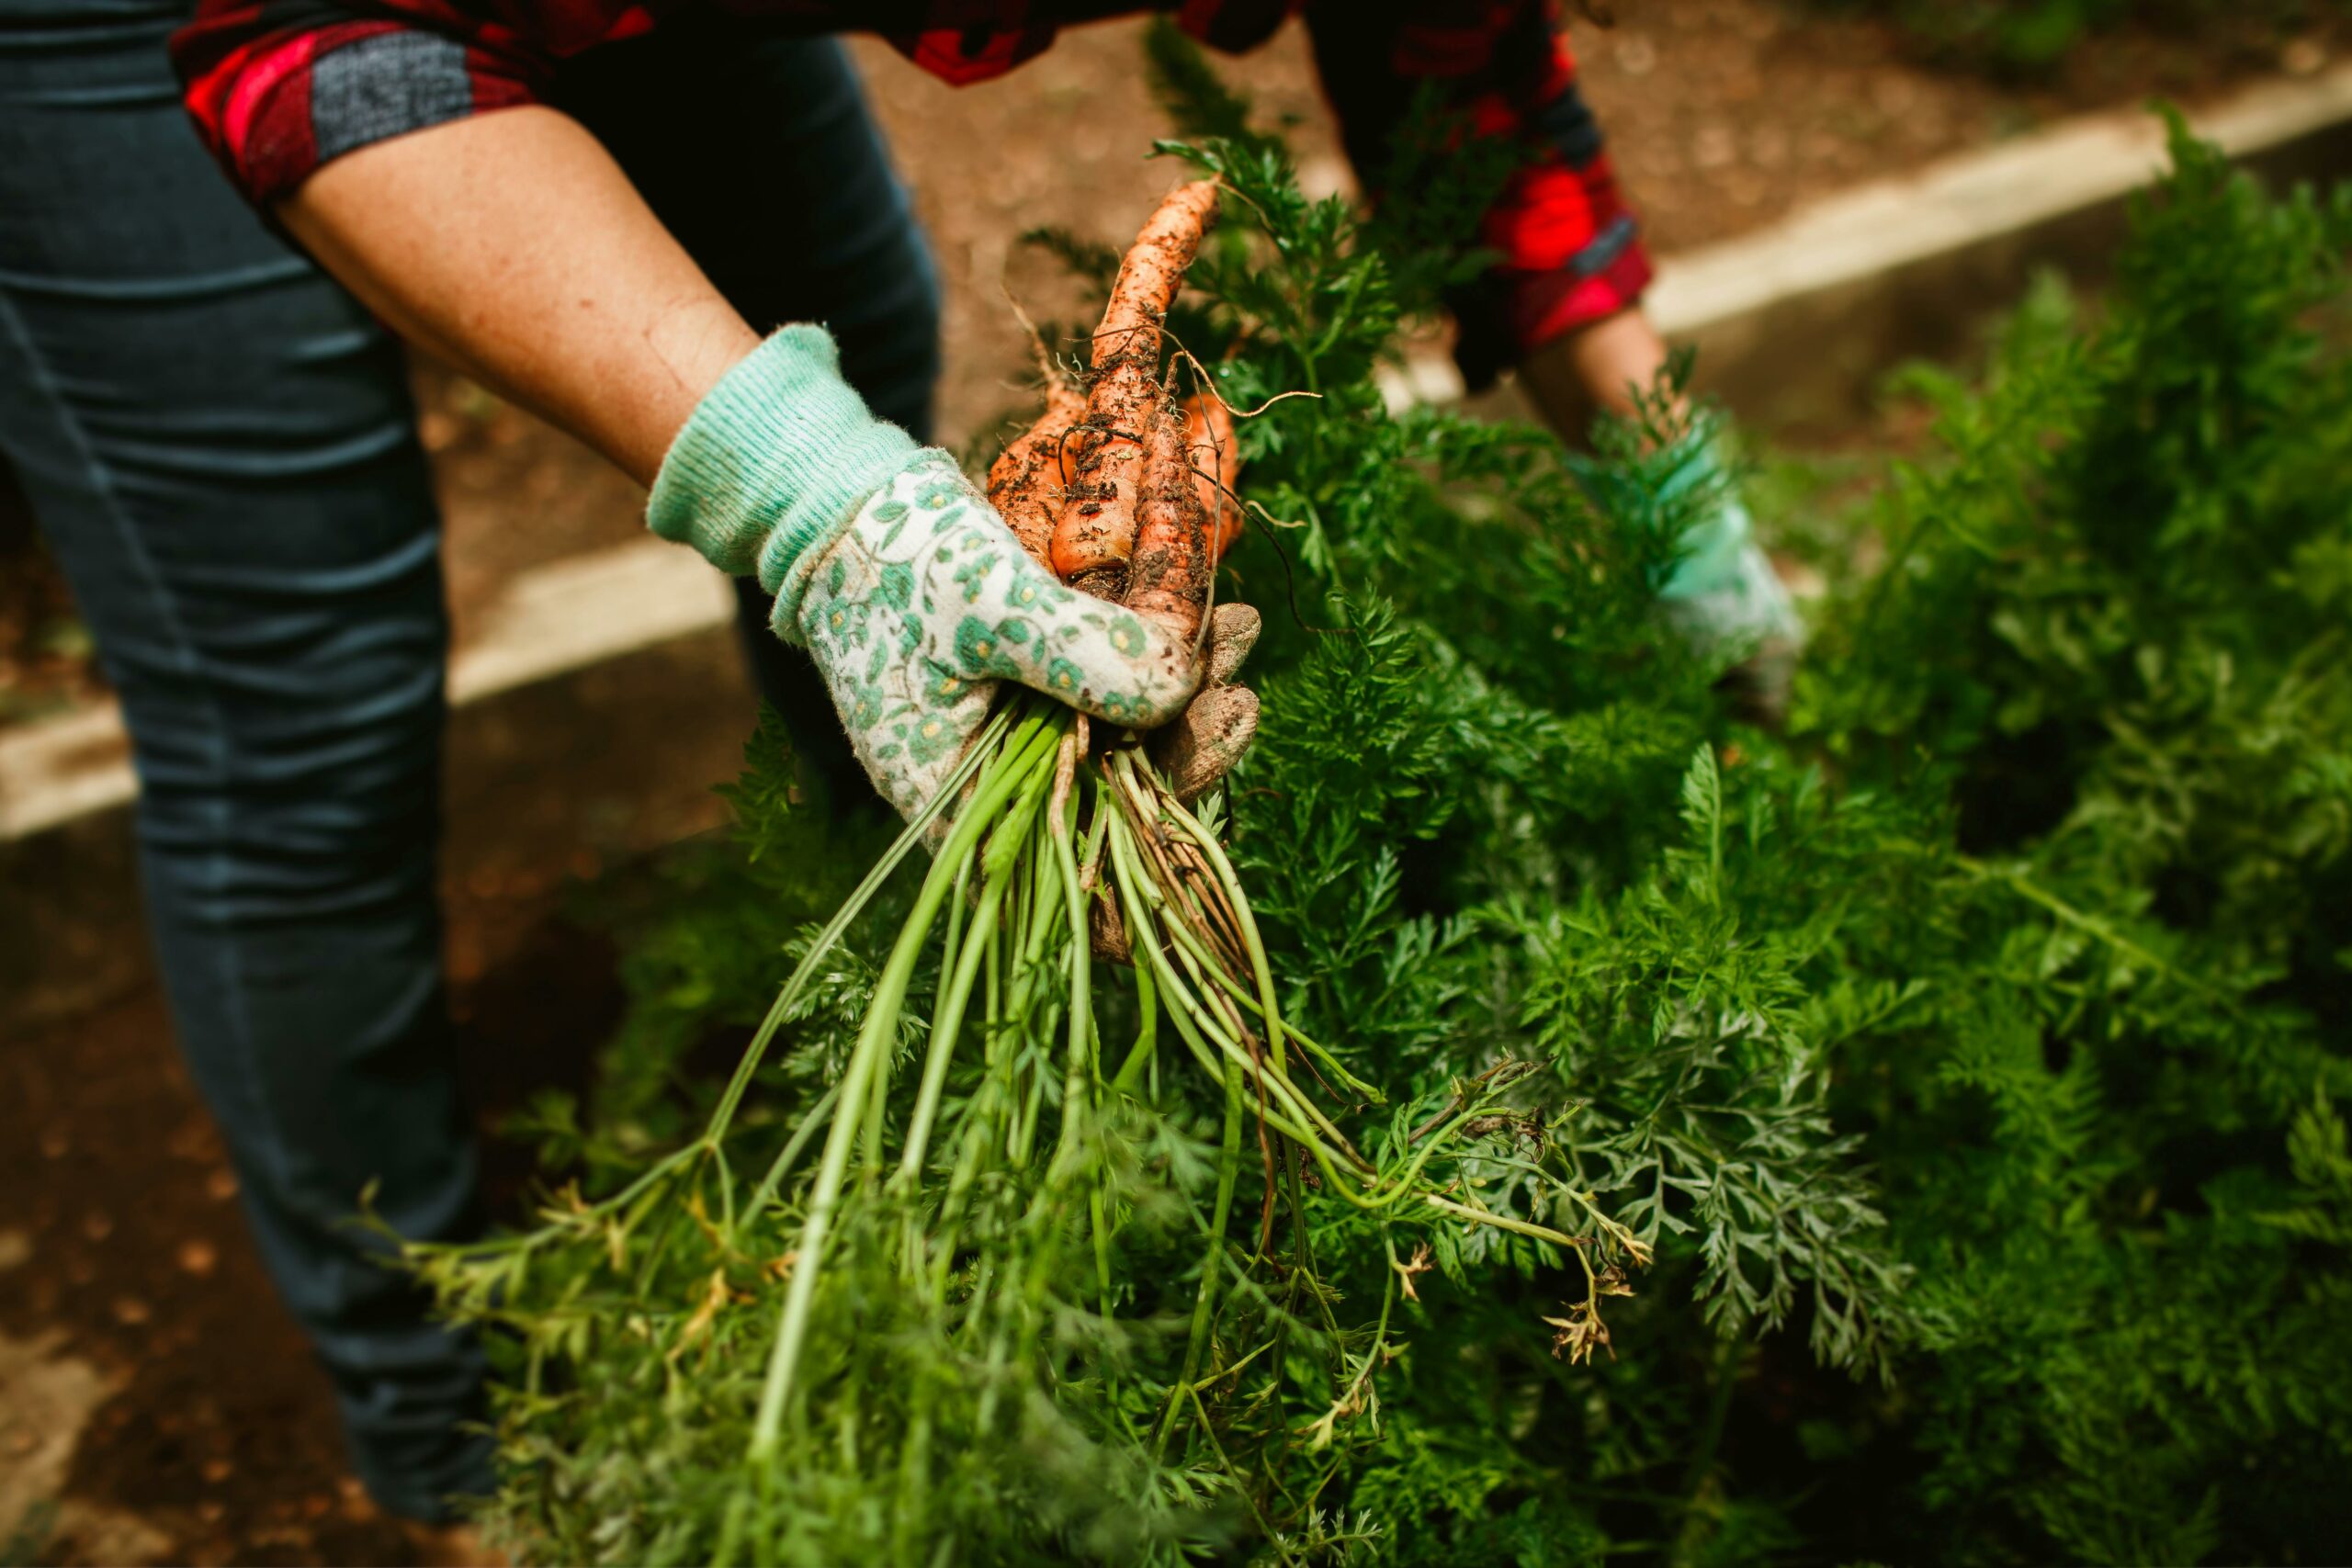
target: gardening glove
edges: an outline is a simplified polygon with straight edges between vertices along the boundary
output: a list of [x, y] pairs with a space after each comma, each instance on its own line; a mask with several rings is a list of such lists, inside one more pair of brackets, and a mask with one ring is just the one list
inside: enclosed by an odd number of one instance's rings
[[1804, 639], [1804, 628], [1789, 595], [1766, 555], [1754, 540], [1751, 518], [1733, 482], [1723, 470], [1715, 445], [1704, 430], [1695, 430], [1682, 439], [1691, 449], [1668, 455], [1672, 461], [1663, 494], [1667, 501], [1704, 486], [1719, 498], [1707, 514], [1685, 531], [1679, 564], [1657, 592], [1669, 620], [1704, 652], [1719, 649], [1750, 658], [1786, 659]]
[[857, 755], [883, 796], [906, 816], [928, 803], [989, 715], [1000, 680], [1015, 680], [1112, 723], [1144, 730], [1182, 712], [1204, 676], [1193, 648], [1174, 646], [1156, 628], [1118, 606], [1069, 589], [1024, 555], [1013, 535], [945, 451], [921, 447], [901, 430], [876, 418], [839, 374], [837, 347], [822, 327], [798, 324], [778, 331], [705, 397], [673, 444], [651, 491], [648, 523], [660, 536], [690, 545], [724, 571], [754, 575], [776, 601], [770, 626], [783, 639], [806, 646], [824, 677]]
[[1258, 610], [1243, 604], [1216, 605], [1209, 618], [1207, 668], [1203, 688], [1178, 719], [1153, 734], [1148, 750], [1179, 800], [1188, 804], [1215, 786], [1247, 750], [1256, 736], [1260, 712], [1258, 695], [1249, 687], [1228, 683], [1258, 639], [1262, 623]]

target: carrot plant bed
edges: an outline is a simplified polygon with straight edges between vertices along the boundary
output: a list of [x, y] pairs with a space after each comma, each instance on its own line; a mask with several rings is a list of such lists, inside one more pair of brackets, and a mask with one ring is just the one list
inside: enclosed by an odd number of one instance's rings
[[[631, 1009], [594, 1101], [540, 1106], [554, 1184], [540, 1229], [413, 1260], [500, 1348], [506, 1484], [485, 1517], [523, 1558], [542, 1562], [1266, 1562], [2322, 1560], [2352, 1549], [2335, 1483], [2352, 1452], [2352, 1162], [2341, 1120], [2352, 983], [2352, 374], [2337, 346], [2352, 204], [2267, 198], [2183, 138], [2094, 322], [2044, 294], [2009, 329], [1981, 387], [1939, 382], [1936, 453], [1895, 467], [1854, 523], [1883, 535], [1876, 573], [1833, 583], [1781, 728], [1754, 728], [1654, 602], [1695, 510], [1674, 428], [1609, 429], [1577, 459], [1535, 430], [1383, 410], [1373, 368], [1464, 269], [1462, 223], [1484, 193], [1412, 175], [1374, 217], [1300, 197], [1283, 150], [1186, 54], [1162, 51], [1190, 161], [1220, 211], [1148, 357], [1125, 330], [1050, 379], [1130, 387], [1134, 448], [1052, 386], [1041, 430], [1081, 462], [1133, 461], [1141, 527], [1130, 554], [1039, 528], [1058, 566], [1138, 576], [1153, 527], [1182, 525], [1177, 595], [1198, 615], [1224, 489], [1175, 482], [1170, 373], [1229, 409], [1251, 527], [1214, 592], [1261, 608], [1260, 743], [1218, 793], [1187, 803], [1164, 757], [1035, 698], [1008, 705], [943, 808], [865, 872], [787, 799], [788, 759], [764, 736], [736, 794], [742, 856], [699, 868], [636, 938]], [[722, 1082], [681, 1069], [693, 1040], [756, 1022], [752, 1046]]]

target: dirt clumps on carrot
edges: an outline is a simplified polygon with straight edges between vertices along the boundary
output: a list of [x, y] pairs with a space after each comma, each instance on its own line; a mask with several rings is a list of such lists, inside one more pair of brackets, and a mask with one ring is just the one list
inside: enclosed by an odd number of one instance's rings
[[1208, 604], [1212, 574], [1206, 509], [1186, 453], [1186, 423], [1174, 400], [1173, 376], [1147, 429], [1143, 460], [1144, 479], [1127, 574], [1126, 608], [1161, 628], [1176, 647], [1189, 647], [1197, 641]]
[[1154, 752], [1196, 792], [1223, 772], [1247, 745], [1258, 720], [1254, 694], [1225, 686], [1259, 628], [1255, 611], [1228, 605], [1205, 627], [1217, 559], [1242, 530], [1235, 412], [1210, 389], [1178, 400], [1183, 366], [1200, 374], [1199, 362], [1181, 352], [1162, 380], [1160, 356], [1166, 315], [1215, 216], [1218, 187], [1212, 180], [1180, 186], [1162, 201], [1123, 261], [1092, 345], [1092, 361], [1082, 393], [1031, 332], [1046, 395], [1044, 412], [991, 465], [988, 494], [1028, 553], [1074, 588], [1119, 604], [1159, 630], [1170, 658], [1182, 660], [1202, 677], [1203, 693], [1182, 720], [1166, 728]]
[[1051, 552], [1056, 524], [1064, 498], [1064, 448], [1085, 412], [1086, 394], [1048, 367], [1047, 404], [1036, 423], [1008, 446], [989, 468], [987, 495], [1033, 559], [1051, 570]]
[[1091, 345], [1092, 379], [1068, 498], [1054, 536], [1050, 565], [1065, 581], [1099, 596], [1118, 600], [1125, 588], [1126, 565], [1134, 550], [1150, 426], [1161, 416], [1159, 367], [1162, 330], [1168, 310], [1216, 211], [1217, 182], [1202, 179], [1179, 187], [1162, 201], [1125, 255]]

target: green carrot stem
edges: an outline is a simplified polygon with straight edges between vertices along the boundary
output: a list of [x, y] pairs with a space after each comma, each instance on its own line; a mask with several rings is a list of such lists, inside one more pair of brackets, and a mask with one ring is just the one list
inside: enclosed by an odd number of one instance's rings
[[[1026, 1100], [1014, 1103], [1001, 1130], [993, 1123], [999, 1109], [1011, 1102], [1012, 1081], [1021, 1064], [1017, 1056], [1001, 1056], [1003, 1019], [1026, 1016], [1036, 997], [1045, 941], [1060, 926], [1061, 895], [1057, 881], [1049, 888], [1041, 871], [1042, 857], [1032, 854], [1020, 860], [1011, 875], [1023, 885], [1017, 893], [1009, 887], [1005, 903], [1010, 917], [1001, 920], [986, 949], [986, 1020], [982, 1059], [989, 1068], [958, 1136], [959, 1151], [940, 1211], [933, 1242], [938, 1258], [931, 1272], [934, 1295], [944, 1292], [969, 1195], [983, 1161], [1001, 1134], [1008, 1160], [1017, 1159], [1022, 1146], [1022, 1116], [1033, 1103]], [[1009, 986], [1001, 977], [1001, 955], [1009, 943], [1014, 948]], [[999, 826], [1008, 843], [1012, 841], [1008, 826]]]
[[1105, 839], [1109, 824], [1109, 817], [1098, 798], [1095, 811], [1089, 826], [1087, 850], [1081, 864], [1081, 885], [1089, 893], [1099, 880]]
[[[1044, 767], [1030, 780], [1012, 810], [995, 828], [982, 865], [986, 880], [971, 936], [963, 952], [956, 955], [950, 982], [944, 987], [934, 1021], [917, 1100], [910, 1116], [898, 1179], [910, 1182], [920, 1172], [958, 1035], [982, 960], [991, 949], [996, 930], [1020, 867], [1017, 852], [1052, 773]], [[959, 897], [966, 881], [960, 871], [957, 885]]]
[[[1187, 837], [1191, 838], [1212, 866], [1240, 925], [1263, 1005], [1263, 1015], [1269, 1021], [1280, 1017], [1273, 979], [1261, 936], [1234, 869], [1218, 842], [1174, 795], [1162, 792], [1161, 808]], [[1280, 1029], [1270, 1029], [1269, 1033], [1278, 1069], [1282, 1066]]]
[[1099, 1314], [1107, 1323], [1113, 1316], [1114, 1295], [1109, 1234], [1103, 1184], [1097, 1180], [1089, 1195], [1090, 1212], [1096, 1269]]
[[1221, 1077], [1223, 1069], [1216, 1057], [1192, 1028], [1185, 1009], [1178, 1004], [1182, 993], [1182, 981], [1166, 960], [1154, 933], [1155, 922], [1143, 908], [1149, 892], [1134, 857], [1124, 821], [1114, 822], [1107, 842], [1114, 865], [1117, 890], [1127, 904], [1126, 921], [1131, 946], [1138, 960], [1136, 966], [1138, 975], [1163, 977], [1169, 988], [1168, 1011], [1182, 1038], [1212, 1077]]
[[1010, 869], [989, 879], [982, 890], [969, 936], [956, 955], [948, 984], [943, 987], [932, 1030], [917, 1098], [910, 1117], [897, 1179], [903, 1183], [916, 1179], [927, 1155], [930, 1135], [970, 996], [1000, 919], [1011, 874]]
[[[1286, 1018], [1275, 1020], [1273, 1027], [1326, 1067], [1345, 1086], [1375, 1105], [1385, 1103], [1385, 1094], [1378, 1088], [1354, 1076], [1329, 1049], [1297, 1030]], [[1264, 1016], [1261, 997], [1235, 979], [1221, 964], [1210, 962], [1212, 957], [1197, 933], [1181, 923], [1170, 923], [1186, 940], [1186, 945], [1207, 964], [1207, 974], [1219, 990], [1262, 1020]]]
[[1273, 1530], [1249, 1488], [1248, 1482], [1233, 1465], [1216, 1437], [1214, 1426], [1196, 1389], [1187, 1384], [1180, 1391], [1182, 1395], [1191, 1399], [1201, 1420], [1203, 1433], [1226, 1472], [1247, 1505], [1261, 1533], [1272, 1547], [1280, 1560], [1286, 1563], [1300, 1561], [1279, 1534]]
[[[1027, 1062], [1028, 1080], [1015, 1125], [1015, 1133], [1007, 1161], [1014, 1170], [1026, 1170], [1035, 1153], [1036, 1131], [1042, 1116], [1046, 1085], [1046, 1076], [1033, 1058]], [[1044, 1037], [1051, 1037], [1057, 1021], [1050, 1012], [1046, 1022], [1039, 1032]]]
[[1064, 899], [1069, 932], [1069, 989], [1067, 1023], [1069, 1043], [1057, 1164], [1073, 1159], [1085, 1129], [1084, 1111], [1091, 1074], [1088, 1053], [1092, 1029], [1091, 1007], [1091, 945], [1086, 919], [1085, 896], [1080, 886], [1074, 848], [1074, 823], [1057, 818], [1046, 825], [1045, 835]]
[[1352, 1414], [1363, 1408], [1373, 1417], [1374, 1433], [1378, 1431], [1375, 1396], [1374, 1404], [1366, 1408], [1361, 1401], [1385, 1352], [1387, 1331], [1401, 1274], [1393, 1242], [1384, 1235], [1383, 1239], [1389, 1267], [1385, 1278], [1383, 1300], [1373, 1343], [1354, 1376], [1325, 1417], [1314, 1426], [1321, 1430], [1315, 1447], [1320, 1448], [1329, 1442], [1337, 1421], [1343, 1414]]
[[1560, 1196], [1586, 1212], [1605, 1231], [1614, 1224], [1603, 1213], [1589, 1192], [1579, 1189], [1556, 1173], [1533, 1163], [1510, 1156], [1482, 1152], [1471, 1156], [1484, 1163], [1519, 1170], [1534, 1176], [1557, 1190]]
[[[1281, 1073], [1271, 1059], [1259, 1059], [1242, 1043], [1238, 1029], [1208, 1008], [1196, 1004], [1197, 1022], [1223, 1054], [1243, 1064], [1245, 1069], [1293, 1119], [1317, 1128], [1318, 1144], [1327, 1141], [1363, 1172], [1369, 1173], [1369, 1166], [1336, 1125]], [[1176, 954], [1197, 986], [1201, 983], [1198, 968], [1191, 954], [1180, 946]]]
[[929, 1372], [918, 1374], [922, 1384], [914, 1393], [913, 1407], [901, 1456], [900, 1492], [896, 1551], [900, 1562], [911, 1562], [916, 1544], [914, 1526], [922, 1516], [921, 1498], [928, 1484], [929, 1455], [932, 1424], [932, 1399]]
[[1578, 1247], [1577, 1239], [1556, 1230], [1508, 1216], [1473, 1208], [1446, 1200], [1434, 1193], [1424, 1193], [1421, 1200], [1428, 1207], [1478, 1224], [1512, 1232], [1573, 1249]]
[[726, 1568], [739, 1561], [738, 1553], [753, 1495], [752, 1487], [738, 1489], [729, 1501], [722, 1524], [719, 1540], [711, 1560], [718, 1568]]
[[[1012, 807], [989, 828], [989, 835], [979, 861], [982, 876], [990, 882], [1010, 877], [1016, 866], [1019, 846], [1051, 780], [1050, 767], [1040, 768], [1032, 763], [1022, 770], [1026, 775]], [[880, 1168], [893, 1053], [885, 1053], [874, 1073], [864, 1130], [865, 1157], [868, 1168]], [[955, 866], [955, 890], [958, 896], [968, 884], [971, 867], [968, 859]]]
[[[1278, 1049], [1262, 1063], [1241, 1046], [1237, 1033], [1213, 1022], [1213, 1015], [1200, 1009], [1203, 1028], [1223, 1051], [1241, 1058], [1253, 1077], [1268, 1084], [1292, 1119], [1317, 1127], [1321, 1137], [1340, 1148], [1352, 1164], [1365, 1164], [1344, 1135], [1282, 1071]], [[1116, 795], [1113, 796], [1122, 814], [1110, 834], [1114, 855], [1118, 861], [1123, 886], [1136, 886], [1148, 889], [1150, 886], [1136, 837], [1141, 829], [1125, 817], [1129, 803]], [[1191, 935], [1178, 920], [1164, 918], [1158, 923], [1169, 932], [1185, 969], [1198, 973], [1216, 968], [1216, 959], [1204, 952], [1198, 960], [1185, 944]], [[1272, 1004], [1271, 974], [1267, 973], [1261, 999]], [[1275, 1021], [1271, 1033], [1280, 1033], [1279, 1010], [1267, 1010], [1262, 1015]], [[1160, 959], [1161, 968], [1172, 975], [1175, 966]], [[1125, 758], [1114, 759], [1114, 765], [1125, 766]], [[1138, 939], [1130, 931], [1131, 942]]]
[[1053, 725], [1054, 714], [1040, 708], [1016, 723], [1013, 710], [1009, 706], [991, 716], [937, 793], [912, 818], [822, 929], [767, 1012], [722, 1096], [700, 1141], [714, 1142], [725, 1134], [775, 1034], [796, 1006], [820, 963], [899, 865], [925, 836], [931, 824], [948, 807], [968, 782], [1001, 754], [1019, 751]]
[[[1052, 713], [1040, 712], [1014, 732], [1022, 743], [988, 772], [967, 808], [958, 815], [882, 972], [864, 1025], [840, 1082], [842, 1111], [862, 1106], [874, 1077], [889, 1049], [909, 983], [933, 922], [966, 857], [1026, 776], [1024, 766], [1058, 745], [1060, 725]], [[797, 1260], [789, 1281], [748, 1453], [754, 1461], [764, 1461], [774, 1454], [798, 1358], [808, 1333], [817, 1276], [858, 1128], [859, 1117], [836, 1114], [812, 1188]]]
[[1149, 964], [1138, 964], [1135, 968], [1140, 1021], [1136, 1043], [1114, 1079], [1113, 1093], [1131, 1094], [1142, 1069], [1152, 1063], [1156, 1047], [1159, 1005], [1156, 988]]
[[710, 1149], [710, 1156], [716, 1170], [722, 1208], [719, 1229], [722, 1238], [731, 1238], [736, 1229], [735, 1183], [731, 1168], [721, 1146], [714, 1144]]
[[1468, 1108], [1421, 1143], [1393, 1184], [1394, 1189], [1382, 1199], [1382, 1207], [1391, 1206], [1411, 1195], [1411, 1186], [1438, 1148], [1461, 1128], [1488, 1111], [1484, 1104]]
[[[1160, 923], [1188, 957], [1187, 965], [1204, 985], [1213, 985], [1219, 993], [1265, 1020], [1261, 998], [1239, 985], [1189, 924], [1180, 919], [1163, 919]], [[1273, 1018], [1269, 1032], [1285, 1035], [1329, 1067], [1349, 1086], [1357, 1089], [1375, 1103], [1385, 1102], [1385, 1096], [1376, 1089], [1354, 1077], [1329, 1053], [1295, 1030], [1283, 1018]], [[1295, 1082], [1276, 1068], [1285, 1085]]]
[[1221, 1143], [1218, 1180], [1200, 1285], [1196, 1295], [1182, 1375], [1171, 1393], [1153, 1450], [1155, 1462], [1163, 1454], [1175, 1422], [1182, 1397], [1193, 1388], [1211, 1335], [1232, 1202], [1239, 1168], [1245, 1098], [1240, 1069], [1228, 1062], [1225, 1075], [1226, 1108]]
[[[1151, 969], [1162, 992], [1166, 1012], [1186, 1046], [1212, 1077], [1221, 1077], [1224, 1067], [1218, 1058], [1227, 1055], [1250, 1074], [1259, 1074], [1261, 1066], [1227, 1040], [1219, 1039], [1215, 1049], [1208, 1043], [1212, 1024], [1189, 988], [1183, 974], [1168, 960], [1154, 933], [1155, 922], [1144, 912], [1137, 881], [1143, 874], [1125, 822], [1114, 826], [1109, 844], [1117, 863], [1121, 892], [1130, 897], [1128, 921], [1130, 940], [1140, 957], [1136, 970]], [[1352, 1203], [1369, 1207], [1355, 1197], [1354, 1187], [1363, 1178], [1343, 1178], [1334, 1165], [1319, 1133], [1313, 1133], [1275, 1106], [1270, 1106], [1261, 1112], [1267, 1126], [1309, 1149], [1337, 1191]]]
[[1011, 1308], [1000, 1302], [995, 1314], [998, 1325], [989, 1342], [988, 1359], [981, 1381], [981, 1391], [975, 1416], [975, 1430], [983, 1438], [987, 1438], [994, 1425], [995, 1414], [1003, 1382], [1010, 1327], [1003, 1322]]
[[942, 1200], [935, 1226], [932, 1282], [933, 1297], [944, 1299], [946, 1280], [956, 1252], [964, 1211], [984, 1159], [995, 1138], [994, 1119], [1003, 1096], [998, 1075], [991, 1068], [973, 1095], [957, 1133], [957, 1156]]

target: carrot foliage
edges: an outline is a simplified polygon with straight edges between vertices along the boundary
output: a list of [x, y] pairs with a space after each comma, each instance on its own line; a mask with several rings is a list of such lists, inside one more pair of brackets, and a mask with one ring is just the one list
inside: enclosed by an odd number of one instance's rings
[[[500, 1348], [508, 1481], [489, 1518], [526, 1555], [557, 1561], [1447, 1562], [2339, 1559], [2352, 1549], [2337, 1495], [2352, 1440], [2352, 1157], [2344, 1129], [2352, 1020], [2352, 394], [2339, 267], [2352, 202], [2267, 197], [2182, 133], [2096, 315], [2037, 292], [1973, 381], [1922, 373], [1934, 434], [1846, 518], [1785, 728], [1748, 727], [1653, 602], [1693, 507], [1654, 430], [1607, 429], [1579, 459], [1533, 428], [1383, 403], [1377, 371], [1470, 267], [1464, 191], [1401, 181], [1377, 217], [1301, 195], [1281, 143], [1165, 37], [1156, 44], [1189, 162], [1228, 191], [1170, 330], [1240, 410], [1239, 436], [1255, 524], [1223, 592], [1263, 606], [1263, 732], [1216, 813], [1287, 1029], [1322, 1047], [1315, 1097], [1374, 1168], [1430, 1174], [1451, 1201], [1574, 1239], [1340, 1201], [1331, 1173], [1269, 1138], [1255, 1089], [1191, 1064], [1159, 998], [1098, 964], [1091, 1030], [1106, 1066], [1057, 1187], [1009, 1166], [957, 1201], [969, 1247], [909, 1269], [943, 1198], [928, 1174], [847, 1206], [798, 1374], [815, 1392], [761, 1442], [762, 1384], [802, 1221], [796, 1132], [835, 1089], [911, 883], [891, 882], [781, 1013], [722, 1138], [695, 1136], [719, 1089], [682, 1065], [695, 1040], [742, 1037], [876, 846], [837, 847], [782, 803], [783, 758], [762, 745], [741, 804], [754, 857], [688, 856], [678, 897], [631, 919], [633, 1008], [597, 1102], [541, 1112], [565, 1174], [539, 1232], [415, 1263]], [[942, 1138], [978, 1116], [1015, 1145], [1082, 1077], [1009, 1076], [1035, 1038], [1015, 1021], [945, 1079]], [[972, 1329], [978, 1292], [1020, 1303], [1020, 1334]], [[916, 1077], [929, 1035], [911, 1014], [883, 1047]], [[913, 994], [936, 990], [939, 941], [917, 955]], [[978, 1258], [1019, 1264], [1017, 1278], [963, 1279]]]

